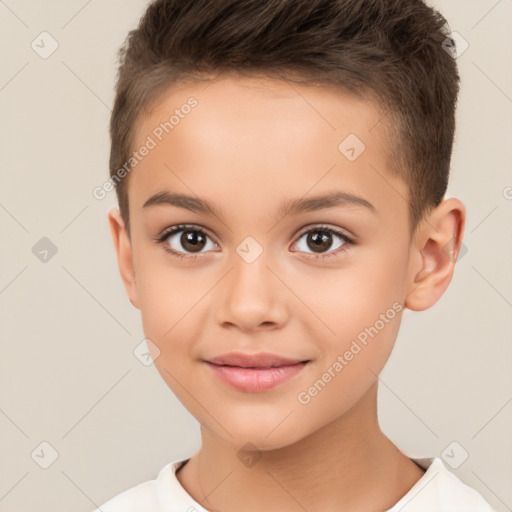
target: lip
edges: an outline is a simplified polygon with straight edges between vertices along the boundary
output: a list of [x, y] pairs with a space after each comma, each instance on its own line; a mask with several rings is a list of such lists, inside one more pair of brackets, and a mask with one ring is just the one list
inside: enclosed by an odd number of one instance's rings
[[282, 384], [301, 372], [310, 360], [291, 359], [267, 353], [253, 354], [232, 353], [210, 359], [205, 362], [212, 370], [216, 376], [229, 385], [241, 391], [256, 393], [266, 391]]
[[306, 361], [302, 359], [292, 359], [283, 357], [270, 353], [263, 352], [255, 354], [247, 354], [239, 352], [234, 352], [208, 359], [207, 362], [217, 365], [235, 366], [245, 368], [261, 368], [278, 367], [297, 364]]

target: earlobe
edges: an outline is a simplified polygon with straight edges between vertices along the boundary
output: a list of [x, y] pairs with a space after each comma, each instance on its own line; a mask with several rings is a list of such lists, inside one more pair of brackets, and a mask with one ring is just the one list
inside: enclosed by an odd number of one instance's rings
[[444, 199], [440, 204], [422, 223], [417, 235], [413, 241], [408, 283], [408, 291], [405, 301], [405, 307], [412, 310], [419, 311], [427, 309], [437, 302], [447, 288], [453, 276], [457, 255], [460, 249], [464, 232], [466, 212], [463, 203], [456, 198]]
[[116, 206], [108, 211], [108, 219], [111, 233], [117, 256], [118, 265], [120, 273], [122, 279], [130, 301], [137, 309], [140, 309], [138, 305], [135, 271], [131, 243], [119, 210]]

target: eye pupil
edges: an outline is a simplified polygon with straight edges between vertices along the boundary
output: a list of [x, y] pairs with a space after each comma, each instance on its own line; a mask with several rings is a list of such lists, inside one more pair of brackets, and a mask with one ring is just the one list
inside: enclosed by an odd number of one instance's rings
[[206, 241], [204, 236], [200, 233], [196, 231], [192, 231], [184, 231], [181, 237], [180, 241], [183, 247], [188, 251], [197, 252], [201, 251], [204, 247]]
[[[316, 252], [321, 252], [329, 249], [332, 245], [332, 241], [331, 234], [327, 232], [323, 231], [315, 231], [308, 234], [307, 241], [309, 245], [310, 241], [312, 244], [312, 249]], [[321, 234], [318, 236], [319, 232]]]

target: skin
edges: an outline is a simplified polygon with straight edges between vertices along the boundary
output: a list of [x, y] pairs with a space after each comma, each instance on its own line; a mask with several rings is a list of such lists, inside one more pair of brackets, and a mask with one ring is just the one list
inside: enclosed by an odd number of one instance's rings
[[[130, 237], [116, 207], [108, 215], [121, 275], [130, 300], [141, 312], [145, 336], [152, 341], [156, 368], [177, 397], [201, 424], [202, 446], [176, 475], [184, 489], [208, 510], [256, 512], [386, 510], [392, 506], [425, 474], [380, 431], [377, 416], [378, 376], [392, 351], [399, 329], [403, 308], [307, 404], [299, 403], [298, 394], [309, 389], [350, 346], [355, 338], [395, 304], [418, 312], [434, 305], [451, 282], [456, 258], [447, 256], [447, 245], [454, 240], [455, 254], [461, 244], [465, 222], [465, 206], [455, 198], [446, 199], [423, 219], [412, 240], [409, 236], [407, 186], [390, 171], [386, 149], [387, 137], [379, 106], [327, 87], [318, 88], [272, 79], [225, 76], [208, 83], [192, 83], [170, 89], [137, 125], [134, 147], [139, 148], [156, 127], [193, 95], [199, 103], [134, 169], [129, 176]], [[297, 376], [262, 394], [239, 391], [221, 382], [201, 360], [234, 351], [250, 353], [265, 352], [310, 361]], [[355, 203], [291, 215], [278, 212], [283, 200], [299, 199], [331, 191], [345, 191], [370, 201], [376, 212]], [[167, 227], [184, 223], [203, 229], [208, 236], [197, 257], [179, 242], [182, 232], [163, 242], [186, 256], [182, 259], [170, 255], [153, 239]], [[215, 205], [219, 216], [194, 212], [167, 204], [142, 208], [147, 198], [163, 190], [197, 196]], [[356, 241], [352, 246], [333, 234], [321, 252], [316, 252], [304, 233], [317, 233], [319, 224], [335, 228]], [[366, 150], [352, 163], [338, 149], [338, 145], [352, 132], [366, 145]], [[250, 235], [264, 250], [251, 264], [242, 259], [236, 249]], [[249, 466], [240, 461], [241, 448], [257, 462]]]

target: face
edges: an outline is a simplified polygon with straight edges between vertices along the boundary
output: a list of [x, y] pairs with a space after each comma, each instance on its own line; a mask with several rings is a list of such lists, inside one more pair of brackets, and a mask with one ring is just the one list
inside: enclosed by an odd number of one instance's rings
[[[129, 193], [132, 259], [135, 277], [128, 291], [133, 304], [141, 310], [143, 326], [158, 371], [174, 393], [199, 422], [224, 441], [238, 447], [250, 442], [262, 449], [282, 447], [298, 441], [347, 413], [374, 384], [394, 345], [410, 280], [410, 247], [406, 185], [392, 174], [386, 153], [380, 113], [374, 105], [337, 91], [270, 80], [225, 77], [221, 80], [172, 89], [148, 116], [139, 121], [134, 148], [149, 147], [130, 175]], [[222, 370], [205, 361], [234, 352], [252, 355], [265, 353], [305, 363], [276, 370]], [[221, 377], [231, 372], [238, 386]]]

